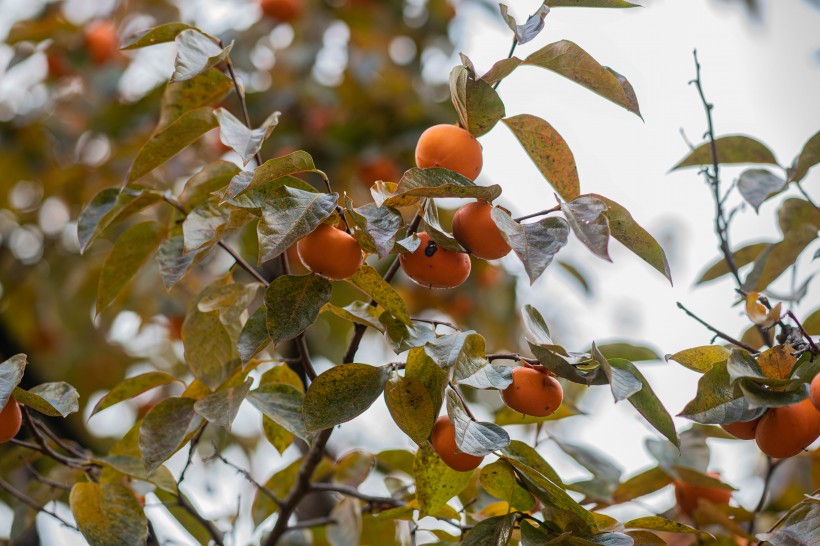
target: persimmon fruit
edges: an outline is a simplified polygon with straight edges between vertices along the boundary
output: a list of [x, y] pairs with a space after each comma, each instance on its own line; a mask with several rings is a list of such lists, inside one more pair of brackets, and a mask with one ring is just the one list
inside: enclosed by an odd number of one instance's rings
[[439, 456], [445, 464], [454, 470], [461, 472], [465, 472], [473, 470], [481, 464], [483, 457], [472, 455], [458, 451], [458, 449], [455, 438], [455, 429], [448, 416], [442, 414], [435, 422], [431, 435], [431, 443], [434, 450]]
[[454, 215], [452, 225], [454, 238], [472, 254], [480, 258], [488, 260], [498, 259], [508, 254], [511, 248], [503, 237], [500, 231], [490, 216], [493, 206], [486, 202], [476, 201], [460, 207]]
[[22, 420], [22, 414], [18, 403], [14, 397], [10, 396], [2, 410], [0, 410], [0, 443], [6, 442], [15, 437], [21, 428]]
[[811, 382], [810, 387], [810, 399], [815, 408], [820, 412], [820, 374], [816, 374]]
[[[718, 505], [728, 505], [732, 494], [731, 490], [723, 488], [691, 484], [676, 480], [674, 483], [676, 500], [678, 505], [683, 512], [690, 515], [694, 512], [698, 505], [699, 500], [703, 499]], [[719, 474], [710, 472], [706, 474], [715, 478], [720, 478]]]
[[721, 424], [720, 426], [727, 432], [738, 439], [749, 440], [754, 440], [757, 427], [762, 417], [750, 421], [742, 422], [737, 422], [729, 424]]
[[417, 235], [422, 242], [413, 253], [405, 253], [400, 255], [400, 263], [405, 273], [415, 282], [420, 285], [431, 288], [453, 288], [462, 284], [469, 276], [471, 269], [470, 257], [464, 253], [450, 251], [440, 247], [426, 232], [422, 232]]
[[363, 260], [362, 249], [354, 237], [342, 230], [327, 224], [320, 224], [316, 229], [297, 243], [297, 253], [304, 266], [313, 272], [334, 280], [341, 280], [349, 277], [355, 273], [361, 265]]
[[805, 399], [799, 403], [787, 406], [770, 408], [766, 414], [762, 417], [756, 429], [755, 438], [759, 448], [768, 456], [776, 458], [787, 458], [796, 455], [805, 449], [820, 436], [820, 412], [815, 408], [810, 399]]
[[110, 61], [120, 57], [119, 46], [119, 39], [116, 27], [113, 22], [106, 20], [99, 20], [90, 24], [85, 31], [85, 43], [92, 61], [95, 65], [102, 65]]
[[500, 393], [502, 399], [507, 406], [516, 411], [523, 414], [538, 417], [549, 416], [559, 408], [563, 400], [563, 390], [561, 385], [556, 379], [545, 372], [529, 367], [516, 367], [512, 373], [512, 383]]
[[288, 23], [296, 19], [302, 12], [304, 7], [301, 0], [260, 0], [260, 7], [265, 15], [278, 21]]
[[440, 124], [431, 127], [424, 131], [418, 140], [415, 152], [416, 165], [420, 168], [445, 168], [456, 172], [474, 181], [482, 169], [483, 162], [481, 146], [477, 140], [470, 132], [455, 125]]

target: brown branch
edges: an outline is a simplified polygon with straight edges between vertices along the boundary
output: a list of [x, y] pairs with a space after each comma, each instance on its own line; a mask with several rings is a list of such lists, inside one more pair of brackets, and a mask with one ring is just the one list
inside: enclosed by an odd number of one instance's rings
[[319, 482], [310, 484], [308, 492], [335, 492], [347, 496], [356, 498], [366, 502], [374, 506], [385, 505], [392, 507], [404, 506], [406, 504], [403, 500], [390, 497], [374, 496], [363, 493], [353, 487], [337, 484]]
[[[253, 130], [249, 115], [244, 91], [239, 83], [238, 79], [234, 70], [233, 64], [230, 58], [230, 54], [225, 58], [225, 63], [230, 77], [233, 83], [240, 105], [245, 125], [247, 126], [249, 130]], [[261, 153], [257, 151], [254, 156], [258, 166], [262, 165]], [[224, 45], [220, 39], [219, 44], [224, 50]]]
[[679, 302], [677, 302], [677, 306], [692, 318], [714, 333], [715, 335], [736, 346], [745, 350], [751, 354], [754, 355], [758, 353], [756, 349], [726, 334], [712, 326], [690, 311]]
[[448, 384], [455, 393], [461, 402], [463, 407], [464, 407], [465, 411], [468, 415], [473, 421], [478, 421], [470, 409], [468, 404], [463, 394], [457, 387], [451, 379]]
[[63, 455], [52, 448], [48, 443], [43, 435], [44, 434], [38, 425], [37, 421], [31, 416], [28, 408], [21, 405], [23, 419], [36, 442], [36, 446], [24, 442], [16, 441], [14, 443], [21, 446], [38, 451], [48, 456], [56, 461], [69, 467], [84, 470], [97, 465], [87, 460], [79, 459]]
[[808, 341], [809, 346], [811, 347], [812, 361], [814, 356], [820, 354], [820, 349], [815, 342], [809, 333], [805, 329], [803, 325], [797, 318], [790, 309], [786, 314], [788, 315], [799, 329], [804, 338]]
[[[259, 491], [273, 501], [278, 506], [282, 506], [282, 501], [275, 496], [269, 489], [255, 480], [248, 471], [232, 463], [226, 459], [217, 451], [215, 451], [213, 455], [207, 458], [208, 461], [215, 459], [219, 460], [224, 464], [230, 467], [240, 474]], [[213, 447], [216, 450], [216, 446]]]
[[41, 512], [50, 516], [60, 522], [64, 526], [79, 532], [78, 528], [70, 523], [54, 512], [51, 511], [41, 505], [24, 493], [18, 490], [8, 483], [4, 479], [0, 478], [0, 489], [4, 490], [9, 494], [36, 511]]
[[70, 491], [72, 486], [48, 478], [39, 472], [28, 460], [21, 456], [20, 459], [28, 472], [35, 480], [56, 489], [60, 489], [66, 491]]
[[560, 205], [555, 206], [555, 207], [526, 215], [514, 219], [515, 222], [520, 222], [528, 219], [537, 217], [547, 215], [551, 213], [561, 211]]
[[187, 455], [186, 462], [180, 474], [180, 476], [177, 482], [177, 488], [184, 481], [185, 476], [193, 461], [193, 457], [197, 446], [207, 426], [206, 422], [199, 430], [192, 439], [190, 443], [189, 451]]
[[336, 520], [330, 517], [322, 517], [298, 522], [288, 527], [287, 531], [306, 529], [310, 528], [337, 524]]

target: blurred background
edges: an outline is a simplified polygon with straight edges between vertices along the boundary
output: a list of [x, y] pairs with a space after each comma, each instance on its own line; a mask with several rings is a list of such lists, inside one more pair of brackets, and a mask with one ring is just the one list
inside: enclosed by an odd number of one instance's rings
[[[28, 353], [27, 383], [67, 380], [81, 392], [81, 414], [52, 424], [61, 432], [103, 452], [165, 393], [148, 393], [87, 419], [96, 401], [122, 378], [155, 369], [184, 374], [179, 328], [192, 295], [231, 266], [231, 258], [216, 252], [171, 292], [165, 290], [154, 267], [145, 268], [126, 295], [95, 320], [94, 305], [99, 270], [111, 244], [101, 239], [80, 257], [75, 222], [83, 206], [102, 188], [120, 185], [134, 156], [155, 128], [163, 86], [173, 69], [173, 43], [121, 54], [111, 45], [160, 23], [182, 20], [236, 45], [231, 54], [248, 94], [251, 118], [258, 124], [276, 109], [282, 112], [280, 123], [261, 153], [266, 159], [304, 148], [358, 206], [370, 201], [369, 186], [376, 180], [396, 180], [412, 163], [416, 138], [428, 126], [457, 120], [448, 97], [447, 77], [463, 51], [481, 75], [508, 52], [512, 38], [494, 2], [478, 0], [305, 0], [304, 10], [287, 23], [264, 16], [254, 0], [0, 0], [0, 357]], [[591, 341], [638, 340], [662, 355], [710, 342], [711, 334], [675, 308], [676, 300], [731, 335], [741, 336], [748, 325], [727, 278], [694, 288], [695, 279], [718, 256], [710, 192], [695, 170], [668, 172], [689, 151], [685, 139], [700, 143], [706, 126], [702, 105], [690, 80], [694, 77], [693, 48], [697, 48], [718, 135], [745, 133], [766, 143], [786, 167], [820, 124], [820, 3], [815, 0], [642, 0], [643, 7], [629, 10], [553, 9], [540, 36], [516, 51], [520, 58], [550, 42], [568, 38], [628, 78], [636, 90], [644, 121], [551, 72], [520, 67], [498, 88], [509, 115], [527, 112], [545, 118], [564, 136], [575, 155], [583, 192], [597, 192], [620, 203], [661, 242], [668, 255], [675, 286], [616, 243], [612, 243], [613, 265], [597, 259], [573, 239], [543, 277], [530, 287], [520, 265], [512, 255], [495, 264], [474, 260], [472, 278], [460, 289], [443, 292], [418, 288], [400, 275], [397, 284], [416, 315], [450, 320], [484, 334], [491, 352], [526, 350], [515, 323], [519, 307], [529, 302], [544, 314], [557, 341], [573, 351], [587, 349]], [[568, 389], [570, 405], [583, 414], [549, 424], [550, 434], [604, 450], [628, 475], [653, 463], [643, 441], [657, 435], [629, 405], [614, 405], [607, 389]], [[483, 138], [484, 169], [477, 182], [505, 188], [500, 203], [519, 215], [554, 206], [552, 191], [506, 128], [501, 124]], [[185, 489], [207, 516], [233, 525], [236, 545], [258, 540], [248, 515], [254, 489], [227, 467], [217, 473], [200, 463], [186, 476]], [[295, 446], [281, 455], [261, 436], [259, 414], [245, 404], [229, 435], [220, 438], [226, 457], [263, 480], [301, 455]], [[762, 455], [749, 443], [713, 439], [711, 467], [739, 489], [735, 500], [750, 509], [760, 497]], [[333, 435], [332, 450], [411, 448], [380, 402]], [[694, 396], [698, 374], [661, 360], [640, 365], [656, 392], [673, 416]], [[160, 178], [177, 191], [200, 166], [219, 158], [238, 161], [212, 133], [162, 168]], [[747, 207], [734, 216], [732, 245], [777, 240], [776, 204], [796, 192], [793, 188], [755, 211]], [[324, 315], [307, 335], [321, 371], [339, 361], [352, 331], [347, 323]], [[807, 455], [778, 468], [773, 495], [785, 501], [818, 486], [820, 461]], [[780, 296], [792, 294], [817, 271], [813, 250], [770, 289]], [[589, 475], [548, 440], [538, 448], [568, 482]], [[612, 509], [616, 517], [633, 517], [673, 506], [669, 487], [637, 504]], [[370, 332], [356, 361], [378, 365], [396, 359], [380, 335]], [[43, 543], [84, 544], [82, 538], [42, 515], [36, 521]], [[192, 539], [158, 507], [152, 508], [158, 536], [167, 543], [190, 544]], [[496, 393], [479, 393], [478, 417], [490, 419], [501, 404]], [[256, 254], [253, 228], [239, 232], [233, 243], [252, 260]], [[541, 4], [537, 0], [516, 0], [509, 9], [520, 23]], [[819, 302], [810, 294], [788, 305], [800, 316], [807, 316]], [[0, 503], [0, 538], [12, 534], [12, 511]], [[803, 185], [817, 202], [819, 171], [811, 172]], [[363, 489], [385, 493], [381, 478], [373, 474]], [[512, 436], [532, 441], [530, 427], [510, 426]], [[354, 290], [337, 285], [335, 299], [357, 298]], [[168, 463], [175, 472], [185, 464], [185, 450]], [[741, 169], [724, 168], [724, 188]], [[446, 226], [451, 210], [457, 202], [441, 202]], [[232, 94], [224, 105], [236, 113], [238, 104]], [[735, 191], [728, 206], [742, 205]], [[70, 518], [66, 506], [53, 507]], [[676, 419], [680, 431], [690, 422]]]

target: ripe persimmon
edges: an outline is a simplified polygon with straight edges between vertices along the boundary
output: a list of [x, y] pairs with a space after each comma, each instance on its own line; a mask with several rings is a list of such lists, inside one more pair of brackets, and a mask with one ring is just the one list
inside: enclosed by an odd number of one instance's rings
[[377, 181], [398, 181], [401, 176], [398, 166], [391, 158], [384, 156], [378, 156], [360, 164], [357, 169], [357, 175], [363, 183], [368, 188]]
[[757, 427], [762, 417], [750, 421], [742, 422], [737, 422], [729, 424], [721, 424], [720, 426], [727, 432], [738, 439], [749, 440], [754, 439]]
[[22, 414], [18, 403], [14, 397], [10, 396], [6, 404], [0, 412], [0, 443], [6, 442], [15, 437], [21, 428], [22, 420]]
[[758, 446], [765, 454], [775, 458], [787, 458], [798, 454], [816, 440], [820, 434], [820, 412], [815, 408], [810, 399], [805, 399], [799, 403], [787, 406], [770, 408], [757, 425], [755, 436]]
[[287, 23], [292, 21], [302, 13], [304, 7], [301, 0], [260, 0], [260, 7], [265, 15], [278, 21]]
[[[728, 505], [732, 494], [731, 490], [722, 488], [691, 484], [676, 480], [674, 483], [675, 489], [675, 495], [678, 505], [683, 512], [690, 515], [694, 512], [698, 505], [698, 500], [703, 499], [715, 504], [724, 505]], [[719, 474], [710, 472], [706, 474], [715, 478], [720, 478]]]
[[441, 415], [435, 422], [431, 435], [431, 444], [433, 448], [445, 464], [456, 471], [462, 472], [471, 471], [481, 464], [483, 457], [476, 456], [461, 452], [459, 453], [455, 438], [455, 429], [447, 415]]
[[90, 24], [85, 31], [85, 43], [93, 63], [97, 65], [102, 65], [121, 56], [119, 49], [119, 39], [116, 27], [113, 22], [106, 20], [99, 20]]
[[498, 259], [508, 254], [511, 248], [503, 237], [500, 231], [490, 216], [493, 206], [484, 201], [476, 201], [460, 207], [454, 215], [452, 224], [454, 237], [460, 244], [475, 256], [488, 260]]
[[400, 254], [400, 263], [405, 273], [415, 282], [420, 285], [431, 288], [454, 288], [464, 283], [470, 274], [471, 264], [468, 254], [450, 251], [440, 247], [426, 232], [418, 233], [421, 243], [415, 252]]
[[416, 165], [420, 168], [445, 168], [456, 172], [472, 180], [476, 178], [480, 172], [483, 164], [481, 145], [470, 132], [455, 125], [440, 124], [429, 128], [423, 132], [418, 141], [415, 151]]
[[559, 408], [563, 400], [563, 390], [561, 384], [553, 377], [549, 375], [544, 371], [529, 367], [516, 367], [512, 373], [512, 383], [499, 394], [506, 405], [517, 412], [532, 416], [541, 417], [549, 416]]
[[313, 272], [334, 280], [339, 280], [347, 278], [354, 274], [362, 264], [363, 259], [362, 250], [357, 241], [350, 234], [327, 224], [320, 224], [315, 230], [297, 242], [298, 255], [304, 266]]
[[820, 410], [820, 374], [817, 374], [813, 379], [810, 385], [810, 399], [812, 403], [819, 412]]

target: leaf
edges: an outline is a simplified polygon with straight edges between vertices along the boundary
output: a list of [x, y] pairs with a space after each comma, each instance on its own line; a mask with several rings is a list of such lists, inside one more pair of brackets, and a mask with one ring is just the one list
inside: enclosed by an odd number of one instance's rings
[[617, 503], [621, 503], [629, 501], [655, 492], [669, 485], [673, 480], [666, 471], [659, 466], [644, 471], [626, 480], [617, 486], [613, 493], [613, 497]]
[[[718, 162], [722, 164], [758, 163], [778, 165], [772, 152], [763, 144], [752, 138], [740, 135], [719, 137], [715, 141]], [[670, 170], [675, 170], [692, 166], [712, 165], [713, 161], [710, 141], [697, 147]]]
[[202, 418], [194, 411], [195, 400], [188, 398], [171, 397], [160, 402], [150, 410], [143, 420], [139, 432], [139, 447], [147, 471], [152, 472], [179, 450], [202, 424]]
[[416, 488], [416, 496], [419, 506], [420, 518], [436, 513], [446, 505], [448, 501], [463, 490], [469, 483], [472, 473], [468, 472], [459, 472], [448, 467], [428, 445], [423, 445], [417, 451], [413, 465], [413, 476]]
[[798, 228], [791, 229], [785, 234], [783, 240], [770, 246], [758, 255], [751, 270], [743, 281], [743, 289], [747, 292], [762, 292], [788, 269], [792, 267], [805, 248], [817, 238], [817, 226], [809, 224], [804, 224]]
[[161, 195], [154, 192], [124, 188], [106, 188], [99, 192], [85, 207], [81, 213], [77, 225], [77, 230], [81, 253], [85, 251], [97, 237], [108, 228], [150, 206], [162, 199]]
[[809, 170], [820, 161], [820, 131], [812, 136], [806, 143], [800, 153], [795, 160], [793, 167], [789, 169], [788, 180], [798, 182], [803, 179]]
[[672, 355], [666, 355], [666, 361], [673, 360], [694, 371], [701, 373], [707, 372], [712, 368], [714, 364], [725, 361], [730, 356], [730, 351], [722, 346], [717, 346], [712, 345], [691, 348], [680, 351]]
[[541, 417], [529, 416], [517, 412], [506, 406], [504, 406], [496, 412], [494, 420], [495, 423], [502, 426], [513, 425], [521, 425], [534, 424], [563, 419], [577, 415], [582, 415], [583, 413], [566, 401], [556, 411], [556, 412], [548, 416]]
[[396, 237], [403, 224], [401, 214], [396, 210], [387, 206], [378, 207], [372, 202], [358, 208], [353, 207], [349, 197], [345, 196], [346, 207], [355, 225], [360, 228], [353, 233], [364, 250], [377, 254], [382, 258], [390, 254], [396, 242]]
[[511, 513], [506, 515], [491, 517], [477, 523], [472, 529], [468, 531], [461, 543], [464, 546], [506, 546], [509, 542], [513, 533], [513, 528], [517, 518], [516, 513]]
[[420, 382], [425, 388], [432, 402], [434, 411], [434, 415], [438, 415], [444, 399], [444, 393], [448, 380], [448, 372], [439, 367], [426, 353], [422, 346], [409, 350], [405, 366], [405, 377]]
[[726, 362], [716, 362], [710, 370], [706, 371], [699, 381], [696, 397], [686, 405], [679, 415], [702, 424], [728, 424], [740, 421], [748, 421], [758, 417], [758, 411], [751, 408], [741, 392], [731, 385]]
[[[156, 491], [155, 493], [159, 500], [178, 523], [193, 537], [196, 542], [202, 546], [207, 546], [211, 543], [212, 537], [210, 531], [201, 521], [197, 519], [186, 509], [179, 507], [179, 498], [176, 496], [163, 491]], [[191, 501], [183, 493], [179, 493], [179, 496], [185, 499], [191, 505]]]
[[380, 315], [379, 320], [383, 327], [389, 343], [396, 354], [400, 354], [410, 349], [424, 346], [427, 342], [436, 338], [436, 334], [429, 325], [422, 323], [415, 323], [409, 326], [392, 316], [393, 315], [386, 311]]
[[544, 218], [534, 223], [522, 224], [515, 222], [510, 216], [500, 209], [494, 207], [491, 213], [491, 217], [498, 227], [503, 237], [522, 262], [532, 285], [550, 264], [557, 253], [567, 242], [570, 229], [568, 223], [560, 218]]
[[103, 546], [144, 544], [148, 537], [148, 522], [141, 505], [133, 491], [123, 484], [99, 484], [91, 482], [78, 482], [72, 487], [69, 497], [69, 502], [72, 514], [83, 536], [91, 546]]
[[593, 296], [593, 288], [592, 284], [583, 271], [574, 265], [566, 261], [560, 260], [556, 260], [557, 263], [560, 268], [570, 275], [571, 278], [576, 281], [582, 290], [583, 294], [587, 296]]
[[549, 123], [542, 119], [528, 114], [523, 114], [503, 119], [503, 123], [511, 130], [543, 176], [564, 200], [571, 201], [580, 195], [580, 186], [574, 156], [563, 138]]
[[483, 456], [509, 445], [510, 439], [506, 431], [501, 427], [495, 424], [475, 421], [467, 414], [459, 398], [452, 390], [447, 390], [447, 412], [455, 429], [455, 439], [459, 450], [465, 453], [476, 456]]
[[369, 408], [372, 403], [381, 395], [388, 378], [389, 370], [385, 367], [376, 367], [363, 364], [343, 364], [332, 368], [319, 375], [311, 384], [305, 396], [303, 409], [305, 425], [308, 433], [332, 427], [355, 418]]
[[553, 344], [548, 326], [540, 312], [533, 306], [526, 304], [523, 309], [521, 317], [525, 329], [529, 335], [527, 339], [532, 343], [538, 345], [551, 345]]
[[261, 305], [248, 319], [242, 329], [238, 338], [237, 347], [243, 364], [247, 364], [251, 359], [271, 342], [271, 339], [267, 329], [267, 306]]
[[[733, 259], [737, 267], [740, 268], [751, 263], [765, 250], [772, 245], [769, 243], [753, 243], [740, 248], [733, 252]], [[701, 284], [713, 280], [730, 273], [729, 267], [724, 257], [722, 256], [711, 265], [704, 271], [696, 282], [696, 284]]]
[[547, 0], [546, 4], [552, 7], [577, 7], [600, 8], [630, 8], [641, 7], [640, 5], [631, 3], [624, 0]]
[[485, 81], [480, 79], [476, 80], [474, 72], [467, 66], [455, 66], [450, 75], [450, 91], [452, 100], [461, 124], [474, 136], [478, 137], [488, 133], [505, 115], [504, 104], [492, 86]]
[[188, 271], [199, 254], [195, 252], [185, 253], [184, 248], [184, 236], [180, 235], [175, 235], [166, 239], [160, 243], [155, 256], [163, 283], [168, 291], [174, 287]]
[[599, 363], [602, 369], [608, 378], [613, 396], [616, 403], [628, 398], [641, 390], [643, 386], [642, 382], [634, 375], [631, 372], [631, 370], [622, 366], [611, 366], [608, 360], [601, 355], [593, 342], [591, 353], [595, 361]]
[[313, 231], [335, 211], [338, 198], [338, 194], [319, 194], [285, 186], [281, 186], [271, 193], [262, 211], [262, 216], [257, 228], [260, 254], [259, 259], [260, 264], [277, 257], [289, 247]]
[[611, 235], [639, 257], [661, 273], [672, 283], [671, 274], [665, 252], [655, 239], [635, 221], [629, 212], [622, 206], [609, 199], [597, 194], [590, 194], [607, 204], [607, 214]]
[[801, 231], [810, 227], [816, 230], [820, 229], [820, 210], [807, 200], [799, 198], [789, 198], [784, 200], [777, 212], [778, 214], [778, 224], [782, 232], [787, 235], [791, 232], [796, 231]]
[[239, 229], [251, 221], [255, 220], [255, 216], [251, 212], [231, 206], [218, 206], [215, 197], [188, 212], [183, 222], [182, 227], [184, 246], [184, 252], [189, 253], [208, 248], [221, 240], [230, 233]]
[[791, 353], [793, 348], [788, 344], [781, 344], [773, 347], [762, 352], [758, 357], [757, 361], [764, 376], [769, 378], [780, 379], [785, 379], [789, 378], [797, 360]]
[[555, 72], [588, 89], [608, 100], [634, 113], [639, 115], [639, 111], [633, 105], [619, 79], [611, 72], [600, 64], [584, 50], [576, 44], [568, 40], [562, 40], [546, 46], [529, 55], [523, 62], [525, 64], [537, 66]]
[[21, 353], [11, 357], [0, 364], [0, 409], [5, 407], [10, 397], [15, 389], [22, 379], [27, 362], [27, 356]]
[[190, 79], [225, 60], [229, 55], [234, 43], [223, 48], [212, 38], [195, 29], [187, 29], [179, 33], [175, 38], [177, 49], [177, 55], [175, 61], [175, 68], [170, 81], [177, 82]]
[[161, 129], [166, 127], [185, 113], [203, 107], [212, 107], [222, 101], [230, 92], [233, 88], [233, 81], [221, 71], [215, 68], [211, 68], [190, 79], [174, 83], [169, 83], [166, 87], [162, 97], [160, 108], [160, 116], [157, 129]]
[[337, 460], [332, 481], [335, 483], [353, 487], [357, 487], [365, 481], [376, 464], [376, 458], [374, 455], [361, 450], [353, 450], [346, 453]]
[[756, 292], [750, 292], [746, 295], [745, 302], [745, 310], [747, 316], [754, 324], [768, 328], [778, 321], [780, 318], [782, 304], [778, 303], [769, 310], [762, 303], [758, 303], [758, 299], [760, 298], [760, 294]]
[[611, 262], [608, 252], [608, 245], [610, 234], [609, 223], [605, 213], [607, 206], [603, 201], [591, 196], [582, 196], [568, 203], [561, 203], [560, 205], [570, 227], [578, 239], [598, 257]]
[[384, 387], [384, 398], [391, 415], [397, 426], [417, 444], [421, 446], [425, 444], [430, 436], [436, 416], [435, 408], [424, 384], [411, 377], [402, 377], [394, 372]]
[[452, 252], [463, 252], [464, 250], [459, 242], [449, 233], [442, 228], [439, 221], [438, 210], [433, 199], [425, 206], [423, 214], [424, 226], [424, 230], [430, 237], [434, 241], [441, 247]]
[[743, 198], [758, 212], [761, 205], [770, 197], [778, 193], [785, 187], [786, 181], [780, 177], [764, 169], [747, 169], [740, 174], [737, 184], [738, 189]]
[[47, 416], [56, 417], [65, 417], [79, 410], [79, 394], [74, 387], [61, 381], [40, 384], [27, 390], [15, 387], [12, 394], [19, 403]]
[[697, 529], [659, 516], [647, 516], [627, 521], [623, 527], [630, 528], [643, 529], [675, 533], [697, 534], [701, 532]]
[[[320, 172], [316, 168], [312, 157], [306, 151], [298, 150], [289, 154], [266, 161], [251, 172], [238, 173], [230, 182], [222, 197], [222, 202], [228, 201], [278, 180], [283, 179], [292, 175], [307, 172]], [[254, 203], [254, 207], [261, 208], [267, 199], [258, 203]], [[269, 189], [277, 189], [273, 187]]]
[[213, 193], [224, 188], [241, 170], [238, 166], [233, 163], [222, 160], [217, 160], [206, 165], [187, 181], [179, 197], [180, 203], [189, 210], [201, 205], [210, 199]]
[[811, 546], [817, 542], [817, 530], [820, 525], [820, 503], [814, 497], [803, 501], [791, 509], [785, 519], [778, 523], [775, 529], [767, 533], [761, 533], [755, 536], [759, 541], [765, 541], [778, 546]]
[[608, 483], [617, 484], [620, 480], [623, 471], [602, 453], [582, 445], [570, 442], [553, 437], [553, 439], [560, 448], [574, 459], [578, 463], [592, 473], [596, 478]]
[[506, 459], [512, 458], [518, 461], [534, 471], [542, 475], [558, 486], [563, 487], [563, 482], [555, 471], [533, 447], [519, 440], [512, 440], [509, 445], [501, 450]]
[[630, 82], [622, 75], [610, 67], [605, 66], [604, 68], [613, 75], [621, 86], [624, 92], [628, 105], [627, 110], [635, 114], [643, 120], [640, 110], [636, 94]]
[[196, 401], [194, 405], [194, 410], [201, 416], [211, 423], [229, 430], [233, 422], [237, 415], [242, 402], [248, 394], [252, 383], [252, 379], [248, 379], [245, 383], [239, 386], [227, 388], [206, 396]]
[[132, 50], [162, 43], [166, 43], [174, 40], [179, 33], [185, 30], [194, 28], [189, 25], [177, 22], [160, 25], [140, 32], [127, 39], [120, 48], [122, 50]]
[[513, 467], [506, 461], [500, 460], [492, 463], [482, 468], [480, 474], [479, 480], [482, 488], [495, 497], [508, 503], [513, 508], [524, 511], [532, 509], [534, 504], [534, 500], [531, 494], [524, 489], [517, 483]]
[[486, 365], [474, 373], [459, 381], [459, 385], [466, 385], [478, 389], [489, 389], [502, 390], [512, 384], [512, 368], [507, 366], [502, 366]]
[[518, 25], [514, 18], [508, 14], [508, 7], [503, 4], [499, 4], [502, 17], [510, 28], [515, 34], [516, 41], [520, 46], [534, 39], [540, 33], [544, 26], [544, 21], [550, 10], [546, 4], [541, 6], [535, 13], [528, 18], [524, 25]]
[[485, 339], [474, 331], [465, 331], [442, 336], [428, 342], [425, 346], [425, 353], [444, 369], [454, 368], [454, 379], [458, 381], [472, 375], [490, 363], [486, 360]]
[[809, 394], [809, 385], [799, 380], [788, 381], [785, 386], [780, 387], [779, 390], [773, 390], [765, 386], [765, 382], [759, 382], [752, 378], [742, 377], [737, 380], [736, 384], [742, 392], [750, 407], [756, 409], [762, 409], [772, 407], [778, 407], [794, 405], [805, 399]]
[[136, 396], [159, 386], [181, 381], [166, 373], [154, 371], [146, 373], [125, 379], [116, 385], [103, 397], [98, 401], [91, 413], [92, 416], [118, 403]]
[[373, 306], [366, 302], [360, 301], [355, 301], [344, 307], [339, 307], [331, 303], [325, 304], [320, 312], [330, 312], [341, 318], [357, 324], [361, 324], [365, 326], [371, 327], [383, 333], [385, 328], [379, 321], [379, 316], [383, 313], [377, 306]]
[[256, 129], [251, 129], [224, 108], [219, 108], [213, 112], [219, 124], [220, 132], [220, 139], [224, 145], [234, 150], [242, 159], [245, 166], [257, 154], [278, 123], [280, 112], [274, 112]]
[[286, 275], [278, 277], [269, 285], [265, 292], [264, 299], [267, 310], [267, 327], [271, 340], [275, 344], [294, 338], [315, 322], [323, 305], [330, 301], [332, 287], [332, 283], [325, 278], [315, 274], [298, 276]]
[[484, 186], [479, 186], [469, 179], [453, 171], [441, 168], [434, 168], [426, 169], [412, 168], [405, 172], [393, 192], [385, 197], [382, 203], [376, 200], [377, 205], [397, 208], [414, 205], [422, 198], [433, 197], [475, 198], [493, 202], [502, 192], [500, 185]]
[[607, 359], [614, 358], [619, 358], [633, 361], [659, 361], [664, 359], [653, 349], [642, 345], [633, 344], [626, 342], [614, 342], [596, 345], [598, 351]]
[[379, 304], [383, 308], [396, 318], [408, 325], [411, 325], [410, 316], [405, 303], [403, 299], [390, 284], [386, 282], [378, 272], [371, 265], [363, 264], [348, 280]]
[[359, 546], [362, 530], [362, 520], [361, 509], [357, 500], [353, 498], [345, 498], [336, 505], [330, 512], [330, 517], [335, 523], [326, 527], [326, 532], [327, 539], [331, 546]]
[[281, 383], [262, 385], [248, 394], [248, 400], [264, 415], [293, 435], [306, 440], [308, 436], [305, 426], [302, 408], [304, 400], [304, 395], [299, 388], [289, 384]]
[[185, 112], [167, 126], [156, 132], [140, 150], [129, 171], [126, 184], [130, 184], [140, 179], [176, 155], [207, 132], [217, 126], [217, 122], [210, 107], [202, 107]]

